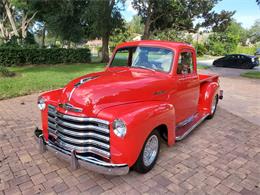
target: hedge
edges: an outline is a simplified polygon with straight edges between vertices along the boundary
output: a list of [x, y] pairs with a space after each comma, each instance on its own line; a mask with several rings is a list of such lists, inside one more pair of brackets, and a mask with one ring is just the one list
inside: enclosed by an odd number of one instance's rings
[[13, 48], [0, 48], [0, 65], [7, 66], [21, 65], [30, 64], [48, 64], [69, 63], [86, 63], [91, 61], [91, 57], [90, 50], [85, 48], [79, 49], [66, 49], [62, 48], [40, 49], [35, 49]]

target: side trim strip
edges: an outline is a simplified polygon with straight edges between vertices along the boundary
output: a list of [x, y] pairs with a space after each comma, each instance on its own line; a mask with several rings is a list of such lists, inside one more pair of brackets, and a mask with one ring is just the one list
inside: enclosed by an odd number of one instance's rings
[[177, 137], [176, 136], [176, 141], [179, 141], [183, 139], [190, 133], [200, 124], [202, 123], [209, 114], [207, 114], [204, 116], [196, 123], [182, 135]]

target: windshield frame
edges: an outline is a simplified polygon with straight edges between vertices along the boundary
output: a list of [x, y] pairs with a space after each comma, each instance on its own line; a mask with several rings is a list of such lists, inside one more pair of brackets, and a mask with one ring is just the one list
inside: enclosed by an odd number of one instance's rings
[[[170, 74], [172, 72], [174, 65], [173, 66], [176, 53], [177, 52], [173, 49], [168, 47], [152, 45], [134, 45], [130, 46], [125, 46], [116, 48], [114, 52], [113, 53], [112, 57], [108, 64], [107, 68], [125, 68], [123, 67], [132, 68], [141, 69], [154, 71], [163, 73], [168, 74]], [[128, 51], [132, 48], [137, 48], [139, 47], [154, 48], [170, 50], [172, 52], [172, 56], [170, 64], [170, 68], [169, 71], [165, 71], [157, 69], [147, 68], [138, 67], [138, 66], [133, 67], [128, 65], [126, 66], [111, 66], [118, 51], [119, 50], [124, 49], [128, 49]], [[128, 59], [129, 57], [129, 53], [131, 52], [128, 52]]]

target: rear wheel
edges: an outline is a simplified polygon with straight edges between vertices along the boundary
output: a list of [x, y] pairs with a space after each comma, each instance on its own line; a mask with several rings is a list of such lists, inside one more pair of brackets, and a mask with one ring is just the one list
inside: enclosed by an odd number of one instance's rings
[[160, 148], [160, 138], [159, 134], [157, 130], [154, 130], [148, 137], [145, 142], [142, 150], [134, 166], [135, 171], [139, 172], [140, 173], [146, 173], [152, 169], [155, 164], [157, 160]]
[[218, 100], [218, 95], [215, 95], [213, 101], [212, 99], [211, 108], [210, 115], [206, 118], [208, 119], [212, 119], [214, 116], [217, 108]]

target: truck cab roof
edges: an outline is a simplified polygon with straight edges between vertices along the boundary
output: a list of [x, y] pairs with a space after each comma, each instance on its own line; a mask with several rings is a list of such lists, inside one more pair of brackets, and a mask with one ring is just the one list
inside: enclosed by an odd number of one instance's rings
[[194, 50], [193, 46], [187, 43], [179, 42], [164, 41], [158, 40], [141, 40], [139, 41], [134, 41], [122, 43], [117, 46], [117, 48], [127, 47], [138, 46], [151, 46], [164, 47], [169, 48], [174, 50], [186, 48], [192, 49]]

